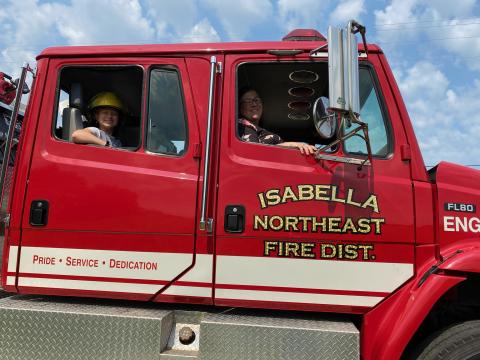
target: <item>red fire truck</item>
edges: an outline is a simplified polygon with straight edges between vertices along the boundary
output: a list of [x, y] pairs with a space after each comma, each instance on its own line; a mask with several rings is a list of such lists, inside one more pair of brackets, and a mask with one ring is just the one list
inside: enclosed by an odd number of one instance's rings
[[[328, 40], [315, 30], [294, 30], [280, 41], [202, 44], [58, 47], [44, 50], [37, 58], [37, 68], [21, 135], [6, 214], [2, 283], [5, 292], [18, 294], [0, 300], [0, 320], [5, 329], [17, 329], [0, 333], [0, 345], [18, 358], [229, 359], [477, 359], [480, 355], [480, 262], [479, 171], [444, 162], [427, 171], [406, 109], [386, 57], [378, 45], [356, 44], [355, 33], [365, 34], [365, 28], [351, 20], [345, 29], [330, 28]], [[90, 121], [90, 99], [101, 92], [113, 92], [121, 100], [123, 109], [117, 135], [122, 147], [74, 144], [71, 135]], [[260, 126], [280, 136], [284, 141], [307, 143], [317, 147], [315, 155], [305, 155], [295, 148], [244, 141], [239, 126], [239, 94], [244, 88], [255, 89], [260, 98], [254, 100], [263, 107]]]

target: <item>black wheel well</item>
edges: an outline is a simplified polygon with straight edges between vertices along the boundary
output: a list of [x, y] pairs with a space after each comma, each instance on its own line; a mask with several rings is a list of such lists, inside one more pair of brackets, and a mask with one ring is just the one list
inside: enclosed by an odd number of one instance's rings
[[447, 327], [453, 324], [471, 320], [480, 319], [480, 274], [458, 274], [456, 275], [467, 276], [466, 280], [453, 287], [440, 298], [426, 317], [405, 349], [402, 359], [409, 359], [410, 355], [418, 345], [434, 332]]

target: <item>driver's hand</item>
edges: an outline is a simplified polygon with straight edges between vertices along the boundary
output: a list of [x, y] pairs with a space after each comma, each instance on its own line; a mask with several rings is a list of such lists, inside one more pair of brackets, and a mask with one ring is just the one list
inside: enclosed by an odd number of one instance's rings
[[297, 143], [297, 147], [300, 151], [303, 154], [307, 155], [311, 155], [315, 154], [317, 150], [315, 146], [305, 143]]
[[299, 149], [302, 154], [307, 155], [312, 155], [316, 153], [317, 149], [315, 146], [306, 143], [300, 142], [285, 142], [278, 145], [282, 146], [294, 148], [295, 148]]

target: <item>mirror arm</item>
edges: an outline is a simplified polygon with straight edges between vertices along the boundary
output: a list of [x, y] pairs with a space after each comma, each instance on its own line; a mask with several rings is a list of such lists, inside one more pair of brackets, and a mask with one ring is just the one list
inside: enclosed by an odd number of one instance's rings
[[354, 20], [351, 20], [351, 23], [353, 28], [352, 30], [354, 34], [359, 33], [360, 33], [364, 47], [365, 54], [368, 56], [368, 49], [366, 39], [366, 27], [360, 24]]
[[359, 124], [359, 128], [355, 129], [356, 130], [363, 130], [363, 134], [364, 134], [363, 138], [365, 142], [367, 149], [367, 158], [359, 165], [358, 170], [360, 171], [367, 162], [368, 161], [372, 164], [373, 157], [372, 154], [368, 131], [368, 124], [360, 120], [360, 118], [352, 111], [350, 111], [349, 114], [351, 118], [353, 123]]
[[[359, 136], [365, 141], [367, 149], [367, 158], [358, 166], [358, 171], [361, 171], [364, 165], [368, 164], [366, 163], [372, 164], [373, 157], [372, 155], [371, 146], [368, 133], [368, 124], [360, 120], [360, 119], [353, 111], [349, 111], [348, 117], [351, 122], [360, 126], [345, 135], [341, 137], [337, 135], [337, 139], [331, 143], [322, 147], [317, 150], [316, 154], [319, 154], [333, 147], [341, 142], [346, 140], [354, 136]], [[344, 124], [346, 120], [347, 116], [341, 115], [341, 119], [340, 124], [337, 131], [344, 128]], [[363, 136], [357, 133], [360, 131], [363, 131]]]

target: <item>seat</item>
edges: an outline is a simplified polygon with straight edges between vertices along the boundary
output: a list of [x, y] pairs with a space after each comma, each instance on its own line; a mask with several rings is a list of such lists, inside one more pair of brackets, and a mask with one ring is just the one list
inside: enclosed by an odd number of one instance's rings
[[63, 109], [62, 116], [62, 139], [72, 142], [72, 134], [75, 130], [79, 129], [83, 129], [86, 122], [86, 117], [82, 114], [81, 109], [83, 104], [82, 97], [82, 88], [80, 83], [73, 83], [71, 86], [69, 96], [69, 107]]

